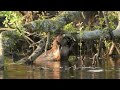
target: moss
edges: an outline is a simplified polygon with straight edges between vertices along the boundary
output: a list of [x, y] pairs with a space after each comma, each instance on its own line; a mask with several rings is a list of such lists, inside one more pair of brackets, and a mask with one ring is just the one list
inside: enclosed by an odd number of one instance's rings
[[72, 22], [76, 17], [77, 15], [78, 17], [80, 12], [78, 11], [66, 11], [62, 13], [56, 17], [50, 19], [38, 20], [32, 22], [35, 26], [35, 28], [32, 24], [31, 26], [31, 23], [26, 24], [25, 27], [28, 27], [28, 25], [31, 29], [36, 30], [47, 32], [50, 31], [51, 32], [55, 32], [55, 31], [60, 29], [64, 27], [63, 26], [67, 24], [68, 23]]

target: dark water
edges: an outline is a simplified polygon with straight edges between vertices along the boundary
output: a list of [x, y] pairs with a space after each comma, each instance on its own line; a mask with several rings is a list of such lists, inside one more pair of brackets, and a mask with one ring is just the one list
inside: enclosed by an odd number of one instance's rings
[[80, 67], [76, 69], [72, 69], [74, 68], [68, 69], [69, 68], [64, 69], [60, 68], [60, 63], [58, 62], [51, 62], [53, 63], [48, 62], [48, 65], [47, 63], [46, 68], [44, 66], [44, 70], [39, 68], [40, 67], [35, 67], [23, 65], [20, 65], [12, 63], [11, 59], [7, 60], [8, 61], [10, 62], [5, 64], [5, 69], [3, 73], [3, 78], [6, 79], [119, 79], [120, 77], [120, 72], [119, 61], [118, 59], [112, 60], [109, 58], [105, 60], [104, 59], [104, 64], [102, 66], [98, 66], [94, 68], [90, 66], [84, 67], [80, 68], [82, 67]]

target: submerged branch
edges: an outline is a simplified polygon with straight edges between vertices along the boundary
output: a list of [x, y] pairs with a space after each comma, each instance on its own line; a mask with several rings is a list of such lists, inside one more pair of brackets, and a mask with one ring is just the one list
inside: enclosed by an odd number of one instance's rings
[[45, 39], [47, 38], [45, 38], [41, 40], [36, 43], [38, 44], [36, 49], [28, 58], [24, 58], [18, 61], [17, 63], [22, 63], [22, 64], [27, 62], [28, 61], [32, 62], [33, 61], [41, 54], [42, 54], [43, 51], [45, 47]]

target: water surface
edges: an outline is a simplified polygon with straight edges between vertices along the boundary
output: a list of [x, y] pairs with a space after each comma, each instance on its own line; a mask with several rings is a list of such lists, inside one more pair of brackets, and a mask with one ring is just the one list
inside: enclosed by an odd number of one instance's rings
[[112, 60], [109, 58], [105, 60], [104, 59], [104, 64], [101, 66], [97, 66], [94, 68], [90, 66], [82, 67], [80, 67], [76, 69], [73, 68], [69, 69], [68, 68], [64, 69], [60, 68], [60, 63], [58, 62], [54, 62], [47, 64], [47, 66], [42, 68], [42, 69], [39, 67], [35, 67], [31, 66], [23, 65], [12, 63], [11, 59], [7, 60], [8, 61], [10, 62], [6, 64], [5, 65], [5, 69], [3, 74], [3, 78], [6, 79], [119, 79], [120, 77], [120, 72], [119, 61], [118, 59], [114, 60]]

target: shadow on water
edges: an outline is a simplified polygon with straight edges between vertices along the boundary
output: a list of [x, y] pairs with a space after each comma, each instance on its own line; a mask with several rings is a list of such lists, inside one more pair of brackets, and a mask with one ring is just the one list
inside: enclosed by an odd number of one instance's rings
[[5, 80], [6, 79], [119, 79], [120, 77], [120, 59], [117, 58], [117, 59], [108, 58], [104, 60], [104, 64], [100, 67], [99, 66], [94, 68], [90, 66], [86, 67], [80, 67], [77, 69], [69, 68], [71, 69], [64, 69], [60, 68], [60, 63], [58, 62], [49, 62], [45, 65], [46, 67], [41, 68], [37, 67], [22, 65], [20, 65], [12, 63], [11, 59], [7, 60], [8, 61], [10, 62], [7, 64], [5, 64], [5, 69], [3, 74]]

